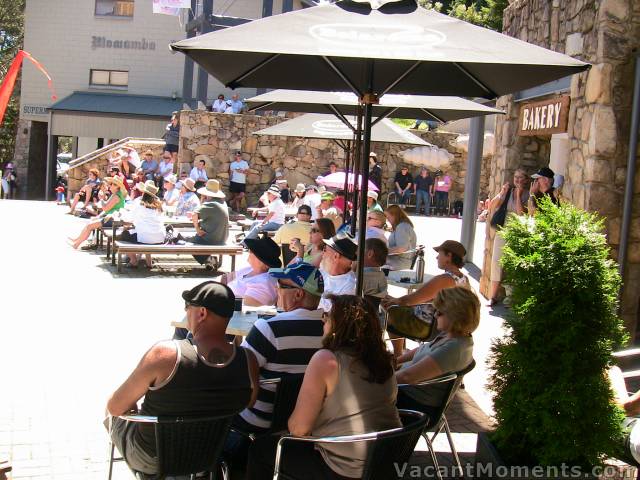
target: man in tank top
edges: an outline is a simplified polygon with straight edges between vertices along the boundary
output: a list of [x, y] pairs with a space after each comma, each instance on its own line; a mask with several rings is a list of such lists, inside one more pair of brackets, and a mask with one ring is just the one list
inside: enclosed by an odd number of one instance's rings
[[235, 296], [228, 286], [209, 280], [181, 294], [184, 300], [188, 328], [194, 338], [176, 341], [161, 341], [150, 348], [128, 378], [111, 396], [107, 404], [107, 410], [110, 415], [108, 426], [112, 440], [132, 469], [148, 474], [156, 474], [158, 467], [153, 425], [128, 422], [118, 417], [129, 412], [138, 412], [137, 403], [144, 395], [144, 400], [140, 409], [140, 414], [153, 416], [212, 415], [234, 415], [255, 402], [258, 389], [258, 369], [254, 354], [225, 340], [225, 331], [234, 311]]

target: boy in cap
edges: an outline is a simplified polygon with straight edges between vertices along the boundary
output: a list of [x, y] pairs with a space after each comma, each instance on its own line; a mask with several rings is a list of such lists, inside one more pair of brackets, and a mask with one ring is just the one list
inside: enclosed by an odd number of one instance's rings
[[309, 206], [305, 205], [301, 205], [297, 211], [296, 221], [284, 225], [275, 233], [274, 240], [278, 245], [289, 244], [295, 239], [300, 239], [303, 245], [306, 245], [308, 241], [311, 228], [311, 210]]
[[186, 321], [193, 338], [176, 341], [161, 341], [150, 348], [128, 378], [109, 398], [106, 408], [110, 416], [105, 423], [114, 443], [132, 469], [152, 475], [158, 473], [159, 469], [154, 430], [136, 422], [128, 422], [117, 417], [137, 410], [137, 402], [144, 396], [140, 414], [149, 416], [232, 415], [255, 403], [258, 382], [255, 356], [247, 349], [238, 347], [226, 340], [225, 331], [234, 311], [235, 298], [233, 292], [226, 286], [214, 281], [208, 281], [182, 293], [185, 303]]
[[316, 210], [317, 214], [317, 218], [327, 218], [331, 219], [334, 224], [336, 231], [341, 227], [343, 222], [342, 213], [338, 208], [334, 206], [335, 195], [330, 192], [325, 192], [320, 196], [321, 201]]

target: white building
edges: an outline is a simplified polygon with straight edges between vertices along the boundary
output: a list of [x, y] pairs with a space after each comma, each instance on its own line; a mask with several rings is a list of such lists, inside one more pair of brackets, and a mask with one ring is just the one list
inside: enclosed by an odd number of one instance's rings
[[[185, 102], [182, 98], [186, 56], [169, 51], [168, 44], [186, 37], [185, 24], [188, 19], [186, 9], [180, 17], [152, 13], [152, 0], [26, 0], [24, 49], [35, 57], [51, 75], [58, 100], [53, 101], [44, 76], [29, 62], [24, 62], [21, 87], [20, 118], [14, 159], [16, 164], [22, 197], [44, 198], [48, 164], [50, 185], [55, 179], [55, 156], [57, 152], [57, 138], [61, 136], [73, 137], [73, 158], [90, 152], [117, 139], [125, 137], [160, 137], [172, 111], [180, 109]], [[203, 12], [203, 1], [211, 1], [213, 15], [250, 19], [300, 8], [306, 3], [299, 0], [193, 0], [196, 17]], [[208, 103], [221, 92], [228, 96], [232, 93], [210, 76], [208, 86]], [[192, 99], [195, 95], [199, 67], [195, 66], [193, 76]], [[254, 90], [240, 89], [236, 92], [243, 98], [255, 94]]]

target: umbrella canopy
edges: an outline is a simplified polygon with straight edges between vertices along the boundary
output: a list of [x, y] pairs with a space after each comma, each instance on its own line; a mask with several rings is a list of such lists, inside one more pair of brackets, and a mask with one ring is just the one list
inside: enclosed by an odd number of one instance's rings
[[[321, 138], [339, 140], [352, 140], [354, 132], [339, 119], [332, 115], [312, 114], [306, 114], [268, 128], [254, 132], [254, 135], [273, 135], [291, 137], [314, 138]], [[372, 127], [372, 141], [379, 142], [396, 143], [414, 145], [429, 146], [429, 143], [389, 120], [385, 119]], [[350, 124], [355, 127], [355, 119], [351, 117], [346, 117]]]
[[[392, 116], [396, 118], [428, 119], [440, 122], [446, 122], [479, 116], [505, 113], [501, 110], [493, 108], [459, 97], [387, 94], [381, 97], [379, 104], [373, 105], [373, 116]], [[250, 111], [272, 110], [317, 113], [329, 113], [345, 115], [356, 115], [359, 102], [357, 96], [351, 92], [337, 92], [303, 91], [281, 89], [272, 91], [244, 100]]]
[[589, 65], [571, 57], [417, 6], [415, 0], [388, 1], [376, 11], [368, 4], [344, 0], [259, 19], [245, 24], [172, 43], [171, 48], [186, 54], [229, 88], [250, 87], [337, 91], [347, 89], [357, 94], [374, 93], [379, 96], [389, 93], [443, 95], [492, 98], [528, 88], [585, 70]]
[[[337, 172], [325, 176], [321, 176], [316, 178], [317, 183], [326, 187], [333, 188], [341, 188], [345, 185], [352, 187], [356, 181], [353, 173], [346, 174], [345, 172]], [[368, 189], [371, 190], [378, 191], [377, 186], [370, 181], [368, 181]], [[362, 177], [358, 177], [357, 184], [360, 189], [362, 186]]]

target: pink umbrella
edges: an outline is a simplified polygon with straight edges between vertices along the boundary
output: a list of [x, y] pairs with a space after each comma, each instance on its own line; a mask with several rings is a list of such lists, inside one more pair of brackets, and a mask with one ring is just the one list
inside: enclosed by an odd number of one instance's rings
[[[337, 173], [330, 174], [323, 177], [321, 176], [316, 178], [316, 182], [321, 185], [331, 188], [344, 188], [345, 182], [345, 172], [335, 172]], [[347, 179], [347, 183], [349, 187], [353, 188], [354, 182], [354, 174], [349, 172]], [[378, 187], [370, 181], [368, 183], [368, 189], [378, 191]], [[358, 185], [360, 189], [362, 186], [362, 177], [360, 176], [358, 180]]]

